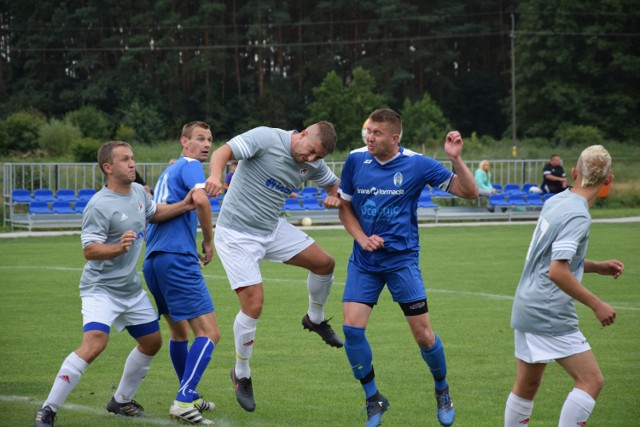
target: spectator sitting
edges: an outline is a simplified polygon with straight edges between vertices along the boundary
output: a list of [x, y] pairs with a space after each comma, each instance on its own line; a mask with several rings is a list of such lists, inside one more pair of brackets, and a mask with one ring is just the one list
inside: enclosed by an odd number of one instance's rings
[[487, 197], [498, 192], [499, 191], [492, 186], [492, 178], [490, 162], [487, 160], [482, 160], [478, 168], [474, 173], [474, 177], [479, 190], [479, 195]]
[[223, 186], [225, 191], [228, 190], [232, 178], [235, 171], [237, 167], [238, 163], [237, 161], [232, 161], [229, 166], [229, 172], [226, 174]]
[[562, 161], [559, 155], [553, 154], [550, 159], [549, 163], [544, 166], [543, 171], [543, 180], [540, 188], [546, 193], [558, 193], [564, 191], [567, 187], [567, 180], [565, 172], [562, 166]]

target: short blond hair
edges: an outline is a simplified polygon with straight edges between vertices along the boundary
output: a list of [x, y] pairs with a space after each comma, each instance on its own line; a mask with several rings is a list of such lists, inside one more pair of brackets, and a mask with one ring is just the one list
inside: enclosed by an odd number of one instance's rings
[[594, 145], [588, 147], [582, 151], [577, 163], [576, 169], [581, 179], [580, 183], [582, 187], [586, 187], [596, 185], [601, 183], [611, 174], [611, 157], [608, 151], [601, 145]]

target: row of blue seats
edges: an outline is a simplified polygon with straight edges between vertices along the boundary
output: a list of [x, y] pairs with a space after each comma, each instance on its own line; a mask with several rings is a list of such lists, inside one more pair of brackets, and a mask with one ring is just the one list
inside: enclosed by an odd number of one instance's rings
[[542, 206], [544, 202], [555, 195], [555, 193], [526, 193], [528, 194], [520, 193], [500, 193], [489, 196], [489, 205], [492, 206], [504, 207], [521, 206]]
[[49, 202], [35, 200], [29, 203], [28, 210], [29, 214], [82, 214], [88, 202], [87, 200], [80, 200], [73, 203], [66, 201], [55, 201], [49, 204]]
[[58, 189], [55, 194], [52, 190], [43, 188], [34, 190], [32, 195], [30, 191], [26, 189], [13, 189], [11, 193], [11, 203], [30, 203], [34, 201], [52, 203], [58, 201], [68, 202], [87, 201], [96, 193], [96, 189], [88, 188], [79, 189], [77, 193], [71, 189]]

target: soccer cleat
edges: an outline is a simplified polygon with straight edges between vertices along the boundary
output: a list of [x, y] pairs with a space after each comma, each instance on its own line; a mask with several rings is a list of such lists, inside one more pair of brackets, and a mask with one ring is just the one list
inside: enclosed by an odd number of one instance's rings
[[204, 425], [212, 425], [215, 423], [208, 419], [204, 418], [198, 409], [192, 404], [186, 407], [180, 406], [179, 401], [174, 401], [170, 409], [169, 413], [171, 418], [191, 424]]
[[144, 408], [137, 402], [133, 400], [129, 402], [121, 403], [116, 402], [113, 396], [106, 408], [108, 412], [112, 413], [116, 415], [131, 417], [148, 417], [149, 415], [144, 412]]
[[303, 329], [306, 329], [310, 332], [314, 332], [318, 334], [323, 340], [327, 344], [333, 347], [339, 348], [343, 347], [343, 342], [337, 335], [329, 324], [327, 319], [318, 324], [312, 322], [307, 314], [305, 314], [302, 319], [302, 323]]
[[194, 406], [198, 411], [202, 413], [202, 412], [214, 410], [216, 406], [213, 402], [210, 402], [201, 397], [200, 397], [192, 402]]
[[449, 392], [448, 388], [441, 391], [436, 391], [435, 395], [437, 402], [437, 416], [439, 421], [442, 426], [450, 426], [454, 423], [455, 417], [455, 410], [452, 403]]
[[377, 391], [376, 394], [370, 398], [366, 400], [367, 422], [365, 427], [376, 427], [382, 425], [382, 417], [383, 413], [387, 410], [390, 404], [388, 400], [382, 395]]
[[251, 378], [244, 378], [238, 379], [235, 374], [235, 370], [236, 369], [232, 368], [230, 376], [232, 381], [234, 385], [236, 397], [238, 402], [242, 408], [249, 412], [253, 412], [255, 409], [255, 404], [252, 387], [252, 382]]
[[35, 417], [35, 427], [49, 427], [49, 426], [53, 427], [56, 415], [56, 412], [53, 411], [50, 406], [44, 406], [37, 411]]

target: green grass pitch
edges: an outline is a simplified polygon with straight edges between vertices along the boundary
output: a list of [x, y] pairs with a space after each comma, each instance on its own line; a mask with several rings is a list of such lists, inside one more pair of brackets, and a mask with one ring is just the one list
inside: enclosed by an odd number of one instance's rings
[[[509, 324], [512, 300], [534, 224], [422, 227], [422, 268], [428, 294], [432, 325], [443, 341], [447, 357], [451, 394], [457, 410], [457, 426], [501, 426], [506, 398], [514, 380], [513, 336]], [[353, 378], [344, 350], [331, 348], [303, 329], [299, 322], [307, 307], [306, 272], [298, 268], [265, 262], [262, 269], [265, 286], [265, 307], [259, 323], [251, 365], [257, 409], [253, 414], [243, 411], [237, 403], [228, 374], [234, 362], [232, 323], [239, 307], [235, 294], [230, 290], [223, 269], [217, 259], [203, 270], [216, 306], [222, 337], [198, 389], [218, 406], [209, 416], [219, 426], [364, 426], [364, 397], [360, 384]], [[84, 263], [78, 234], [69, 236], [0, 239], [0, 310], [3, 326], [0, 330], [0, 426], [33, 425], [34, 412], [46, 397], [62, 361], [81, 341], [81, 319], [78, 283]], [[582, 330], [589, 339], [607, 381], [588, 424], [595, 426], [632, 426], [640, 421], [640, 249], [640, 223], [614, 224], [592, 224], [588, 258], [596, 259], [618, 258], [626, 264], [626, 272], [618, 279], [587, 274], [583, 283], [618, 310], [614, 326], [602, 329], [589, 309], [578, 304]], [[437, 426], [433, 383], [401, 312], [385, 290], [366, 331], [373, 350], [378, 386], [392, 404], [383, 418], [385, 426]], [[168, 354], [168, 329], [161, 323], [165, 343], [135, 398], [153, 418], [142, 421], [109, 416], [104, 408], [118, 384], [125, 359], [135, 342], [125, 333], [112, 333], [108, 348], [91, 366], [58, 414], [58, 426], [105, 426], [176, 425], [167, 415], [178, 385]], [[341, 336], [341, 297], [352, 240], [343, 229], [308, 231], [336, 260], [335, 283], [325, 313]], [[554, 426], [573, 381], [555, 364], [549, 366], [534, 406], [531, 427]]]

